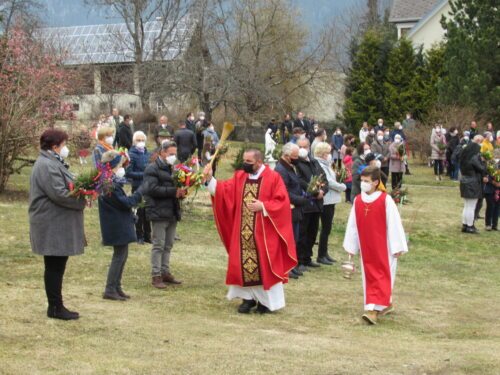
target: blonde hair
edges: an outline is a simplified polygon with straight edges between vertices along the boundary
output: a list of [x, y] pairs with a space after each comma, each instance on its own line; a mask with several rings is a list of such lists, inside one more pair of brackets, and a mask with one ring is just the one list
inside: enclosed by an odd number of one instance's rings
[[322, 156], [331, 152], [331, 147], [328, 143], [324, 142], [321, 142], [317, 144], [314, 149], [314, 156], [317, 157]]
[[133, 135], [133, 144], [135, 145], [137, 142], [137, 138], [142, 137], [140, 138], [144, 138], [145, 141], [147, 141], [147, 137], [143, 131], [136, 131]]
[[114, 133], [114, 129], [110, 127], [103, 126], [98, 130], [97, 135], [98, 140], [102, 140], [108, 136], [112, 136]]

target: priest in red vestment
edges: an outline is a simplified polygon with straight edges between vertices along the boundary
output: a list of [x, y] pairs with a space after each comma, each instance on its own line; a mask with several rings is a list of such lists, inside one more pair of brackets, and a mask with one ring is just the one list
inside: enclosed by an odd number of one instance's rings
[[204, 170], [207, 188], [211, 195], [216, 226], [228, 254], [228, 263], [226, 283], [229, 287], [228, 299], [240, 298], [244, 301], [237, 310], [241, 313], [249, 313], [255, 306], [260, 313], [278, 310], [285, 306], [284, 289], [283, 285], [288, 282], [288, 274], [297, 264], [295, 243], [293, 234], [290, 202], [286, 188], [280, 175], [264, 164], [262, 153], [258, 150], [250, 149], [243, 154], [243, 170], [237, 171], [231, 179], [224, 181], [218, 181], [213, 177], [211, 168], [207, 166]]
[[360, 253], [362, 270], [364, 294], [364, 306], [365, 312], [362, 317], [368, 324], [376, 324], [378, 316], [385, 315], [393, 311], [392, 300], [392, 292], [394, 285], [398, 257], [408, 251], [406, 237], [397, 207], [390, 195], [378, 189], [381, 179], [380, 169], [376, 167], [367, 167], [361, 174], [361, 187], [362, 193], [356, 197], [349, 217], [343, 245], [345, 250], [352, 255]]

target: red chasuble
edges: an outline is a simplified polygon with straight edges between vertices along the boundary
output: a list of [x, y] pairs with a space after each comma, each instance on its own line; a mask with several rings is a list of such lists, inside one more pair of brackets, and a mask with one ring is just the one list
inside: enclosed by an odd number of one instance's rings
[[371, 203], [365, 203], [359, 195], [355, 201], [356, 226], [357, 225], [364, 276], [365, 286], [365, 305], [370, 304], [389, 306], [391, 297], [391, 277], [387, 239], [386, 208], [386, 193], [382, 193], [378, 199]]
[[[297, 265], [295, 243], [293, 234], [290, 204], [287, 191], [280, 175], [266, 166], [259, 179], [255, 180], [250, 180], [247, 173], [238, 170], [233, 177], [226, 181], [217, 181], [216, 193], [212, 200], [215, 220], [221, 239], [224, 244], [228, 254], [228, 266], [226, 284], [245, 287], [249, 286], [262, 285], [265, 290], [269, 290], [272, 286], [280, 282], [286, 283], [288, 279], [288, 273]], [[262, 201], [268, 216], [264, 216], [263, 212], [252, 213], [246, 206], [254, 200]]]

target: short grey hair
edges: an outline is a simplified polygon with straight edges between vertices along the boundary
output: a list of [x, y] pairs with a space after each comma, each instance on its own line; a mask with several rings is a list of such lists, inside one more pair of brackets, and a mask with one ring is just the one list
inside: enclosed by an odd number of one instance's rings
[[173, 147], [177, 147], [177, 144], [173, 141], [166, 140], [162, 142], [161, 146], [161, 150], [164, 151], [168, 149]]
[[283, 156], [290, 156], [293, 151], [295, 150], [299, 150], [301, 148], [295, 144], [290, 142], [288, 143], [287, 143], [283, 146], [281, 154]]
[[133, 135], [133, 143], [136, 144], [138, 138], [143, 138], [146, 142], [147, 138], [146, 134], [142, 131], [136, 131]]

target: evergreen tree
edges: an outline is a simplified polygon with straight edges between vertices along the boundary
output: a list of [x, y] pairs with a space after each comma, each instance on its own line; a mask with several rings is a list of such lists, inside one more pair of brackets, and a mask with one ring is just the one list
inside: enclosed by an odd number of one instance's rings
[[449, 18], [442, 17], [442, 25], [446, 32], [446, 38], [447, 42], [444, 54], [444, 69], [446, 76], [440, 84], [440, 92], [445, 103], [471, 106], [484, 113], [497, 117], [500, 113], [500, 20], [498, 0], [451, 0], [450, 5], [452, 10]]
[[425, 119], [425, 117], [433, 107], [441, 102], [441, 98], [439, 94], [439, 83], [445, 78], [443, 69], [444, 63], [444, 44], [438, 44], [424, 53], [420, 50], [417, 54], [417, 73], [414, 78], [413, 86], [415, 95], [415, 107], [413, 113], [415, 118], [421, 120]]
[[401, 121], [406, 112], [413, 113], [416, 107], [417, 92], [417, 62], [416, 55], [411, 42], [407, 38], [402, 38], [390, 52], [388, 60], [388, 69], [384, 85], [384, 112], [388, 125], [396, 121]]

